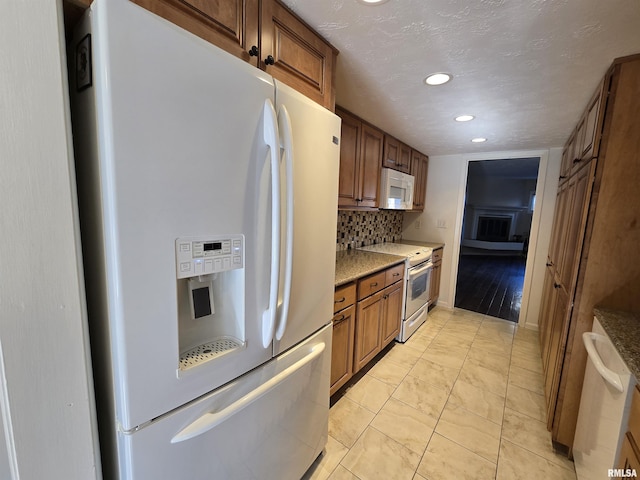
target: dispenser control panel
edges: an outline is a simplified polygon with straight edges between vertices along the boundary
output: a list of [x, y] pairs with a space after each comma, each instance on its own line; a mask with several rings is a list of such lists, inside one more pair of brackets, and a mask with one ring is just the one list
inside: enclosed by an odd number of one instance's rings
[[186, 278], [244, 268], [244, 235], [225, 235], [223, 236], [193, 237], [177, 238], [175, 246], [176, 252], [177, 279]]

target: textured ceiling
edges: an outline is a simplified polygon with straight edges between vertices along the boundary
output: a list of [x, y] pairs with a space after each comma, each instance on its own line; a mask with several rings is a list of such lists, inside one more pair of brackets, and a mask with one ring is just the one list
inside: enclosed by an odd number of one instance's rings
[[[337, 103], [428, 155], [532, 149], [563, 146], [591, 95], [614, 58], [640, 52], [640, 0], [391, 0], [379, 6], [366, 6], [355, 0], [282, 0], [339, 50], [337, 74]], [[428, 87], [422, 82], [428, 74], [441, 71], [453, 73], [453, 81], [438, 87]], [[452, 121], [459, 114], [473, 114], [477, 119], [463, 124]], [[469, 139], [480, 136], [488, 138], [484, 144], [472, 144]]]

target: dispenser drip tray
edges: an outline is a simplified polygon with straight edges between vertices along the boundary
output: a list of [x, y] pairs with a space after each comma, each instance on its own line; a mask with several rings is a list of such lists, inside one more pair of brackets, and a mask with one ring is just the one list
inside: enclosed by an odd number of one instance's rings
[[230, 352], [244, 347], [244, 343], [232, 337], [221, 337], [211, 342], [199, 345], [192, 349], [183, 353], [180, 357], [179, 367], [181, 371], [187, 370], [210, 360], [214, 358]]

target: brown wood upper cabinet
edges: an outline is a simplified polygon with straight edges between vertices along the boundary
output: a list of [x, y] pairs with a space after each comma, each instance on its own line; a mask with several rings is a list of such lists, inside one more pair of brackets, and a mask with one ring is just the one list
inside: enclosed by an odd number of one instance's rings
[[586, 108], [565, 147], [562, 158], [560, 181], [563, 182], [578, 171], [583, 165], [598, 155], [600, 139], [599, 133], [602, 127], [603, 111], [601, 107], [604, 88], [604, 82], [601, 82], [589, 101]]
[[411, 167], [411, 148], [390, 135], [386, 134], [384, 136], [384, 155], [382, 163], [382, 167], [395, 169], [409, 174]]
[[415, 178], [414, 190], [413, 209], [415, 211], [423, 211], [425, 206], [426, 189], [428, 168], [428, 156], [425, 155], [415, 150], [412, 150], [411, 167], [411, 173]]
[[318, 103], [333, 111], [335, 107], [335, 92], [333, 86], [334, 82], [337, 51], [327, 42], [282, 4], [273, 0], [261, 0], [261, 60], [265, 71], [301, 92]]
[[[259, 0], [130, 0], [135, 3], [181, 27], [234, 55], [258, 67], [259, 25]], [[255, 45], [254, 55], [250, 55]]]
[[379, 130], [363, 121], [349, 112], [338, 107], [335, 112], [342, 118], [340, 154], [339, 187], [338, 206], [343, 208], [356, 207], [377, 207], [381, 163], [383, 151], [383, 140], [384, 134]]
[[238, 57], [262, 69], [332, 111], [335, 106], [334, 80], [337, 51], [284, 5], [275, 0], [130, 0]]

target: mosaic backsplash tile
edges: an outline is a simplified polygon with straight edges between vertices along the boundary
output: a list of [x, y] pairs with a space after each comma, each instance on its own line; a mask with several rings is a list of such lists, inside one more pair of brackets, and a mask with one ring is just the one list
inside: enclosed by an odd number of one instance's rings
[[358, 211], [338, 210], [337, 235], [337, 245], [336, 250], [345, 250], [385, 242], [392, 242], [401, 240], [403, 221], [403, 211], [391, 211], [387, 210], [375, 211]]

